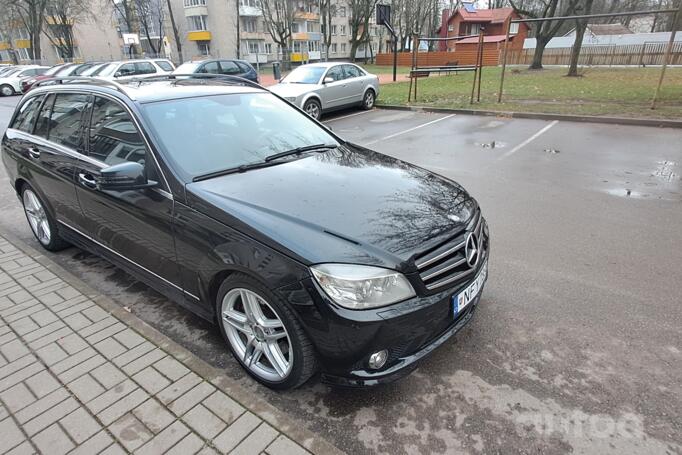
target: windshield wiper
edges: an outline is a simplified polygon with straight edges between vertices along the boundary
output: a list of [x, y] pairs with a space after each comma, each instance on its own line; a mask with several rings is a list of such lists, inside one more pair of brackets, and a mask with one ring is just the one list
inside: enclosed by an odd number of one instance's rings
[[265, 161], [253, 163], [242, 165], [235, 167], [196, 176], [192, 178], [192, 182], [197, 182], [235, 173], [240, 173], [245, 172], [249, 170], [267, 167], [279, 164]]
[[265, 158], [265, 162], [269, 162], [280, 158], [309, 151], [322, 151], [334, 149], [338, 147], [337, 145], [329, 144], [317, 144], [313, 145], [303, 146], [289, 150], [270, 155]]

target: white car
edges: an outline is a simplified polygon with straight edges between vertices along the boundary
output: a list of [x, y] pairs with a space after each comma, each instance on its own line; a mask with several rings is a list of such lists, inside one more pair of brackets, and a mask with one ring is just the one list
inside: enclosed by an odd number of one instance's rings
[[278, 95], [302, 109], [315, 119], [319, 119], [322, 113], [351, 106], [359, 106], [365, 109], [372, 109], [379, 94], [379, 80], [377, 76], [369, 73], [357, 65], [346, 62], [329, 62], [303, 65], [295, 69], [281, 80], [279, 84], [269, 87], [269, 90]]
[[42, 74], [50, 68], [46, 66], [42, 66], [33, 65], [29, 66], [18, 66], [0, 76], [0, 94], [4, 96], [9, 96], [20, 93], [22, 92], [20, 80], [24, 78]]
[[124, 80], [142, 76], [148, 76], [169, 74], [173, 72], [175, 68], [173, 64], [169, 60], [163, 59], [142, 59], [140, 60], [134, 60], [115, 62], [109, 64], [99, 72], [96, 76], [100, 78], [115, 80]]

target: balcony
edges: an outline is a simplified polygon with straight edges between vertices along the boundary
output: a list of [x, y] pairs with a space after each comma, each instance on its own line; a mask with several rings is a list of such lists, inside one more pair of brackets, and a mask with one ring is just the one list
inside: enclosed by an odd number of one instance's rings
[[212, 37], [211, 32], [209, 31], [195, 31], [191, 32], [188, 32], [187, 37], [188, 41], [210, 41]]
[[262, 16], [262, 12], [259, 8], [251, 6], [245, 5], [240, 5], [239, 8], [239, 14], [240, 16], [249, 17], [257, 17]]
[[15, 47], [21, 49], [30, 49], [31, 47], [31, 43], [29, 39], [17, 39], [19, 40], [15, 40]]
[[297, 33], [293, 33], [292, 35], [292, 39], [294, 40], [307, 41], [321, 41], [322, 37], [322, 34], [318, 32], [301, 32]]
[[10, 49], [10, 43], [6, 42], [0, 42], [0, 51], [6, 50]]
[[312, 21], [319, 21], [320, 18], [319, 13], [314, 12], [296, 11], [294, 14], [294, 18], [297, 19]]

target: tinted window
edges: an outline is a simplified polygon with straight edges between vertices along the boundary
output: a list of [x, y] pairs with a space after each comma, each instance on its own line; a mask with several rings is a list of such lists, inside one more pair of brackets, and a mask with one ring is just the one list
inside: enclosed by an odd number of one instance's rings
[[48, 95], [48, 97], [44, 103], [39, 113], [36, 124], [34, 132], [35, 135], [47, 138], [48, 133], [50, 124], [50, 113], [55, 96], [53, 95]]
[[247, 63], [241, 62], [235, 62], [239, 67], [241, 71], [241, 72], [246, 73], [252, 71], [253, 68], [249, 65]]
[[136, 74], [148, 74], [157, 73], [156, 69], [152, 63], [146, 62], [139, 62], [135, 64], [136, 66]]
[[118, 103], [106, 98], [96, 97], [94, 103], [91, 124], [89, 130], [89, 155], [98, 160], [110, 165], [128, 161], [138, 162], [144, 165], [146, 160], [146, 150], [144, 142], [127, 111]]
[[122, 65], [118, 70], [117, 73], [121, 76], [130, 76], [135, 74], [135, 64], [131, 63], [130, 63]]
[[172, 65], [169, 62], [161, 60], [159, 61], [155, 61], [155, 62], [159, 67], [165, 71], [173, 71], [174, 69]]
[[220, 68], [217, 62], [209, 62], [205, 64], [204, 64], [199, 71], [200, 73], [204, 73], [219, 74], [220, 72]]
[[301, 146], [319, 144], [338, 144], [334, 137], [304, 114], [269, 93], [247, 93], [179, 99], [144, 104], [143, 109], [157, 138], [161, 141], [168, 158], [186, 178], [251, 163], [261, 162], [266, 156], [293, 149]]
[[83, 112], [86, 108], [88, 100], [88, 95], [82, 94], [58, 94], [54, 103], [50, 117], [50, 126], [47, 139], [70, 148], [77, 150], [81, 148], [81, 137]]
[[33, 122], [37, 114], [41, 102], [43, 98], [42, 96], [36, 96], [31, 98], [20, 107], [19, 112], [13, 123], [12, 127], [19, 130], [30, 133], [32, 132]]
[[330, 68], [325, 77], [326, 78], [330, 77], [331, 78], [335, 81], [337, 81], [341, 80], [345, 78], [342, 66], [335, 66], [335, 67]]
[[234, 63], [236, 62], [229, 61], [225, 61], [225, 60], [220, 62], [221, 69], [221, 73], [223, 74], [230, 75], [236, 75], [241, 73], [242, 72], [239, 67]]
[[352, 65], [344, 65], [344, 68], [346, 75], [347, 78], [351, 78], [360, 77], [361, 75], [360, 70], [356, 67]]

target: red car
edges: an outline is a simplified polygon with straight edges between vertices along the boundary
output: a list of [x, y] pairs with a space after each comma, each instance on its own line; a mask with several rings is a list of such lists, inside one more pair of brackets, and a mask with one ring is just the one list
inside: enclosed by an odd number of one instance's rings
[[59, 77], [70, 76], [77, 76], [98, 63], [84, 63], [80, 64], [76, 63], [68, 63], [54, 66], [42, 75], [32, 76], [21, 81], [22, 92], [25, 93], [29, 91], [36, 83]]

